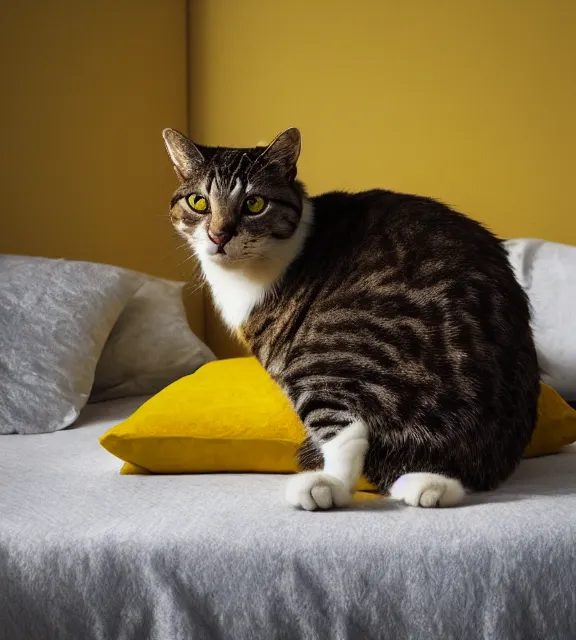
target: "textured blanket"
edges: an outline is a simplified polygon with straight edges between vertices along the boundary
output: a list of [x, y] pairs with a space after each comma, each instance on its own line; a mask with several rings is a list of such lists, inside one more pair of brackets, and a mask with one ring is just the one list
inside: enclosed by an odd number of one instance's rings
[[297, 512], [283, 502], [284, 477], [259, 475], [119, 476], [119, 462], [100, 447], [96, 437], [135, 408], [135, 400], [88, 406], [75, 429], [51, 434], [3, 437], [0, 445], [0, 640], [156, 640], [344, 638], [474, 640], [576, 639], [576, 448], [555, 456], [525, 461], [512, 479], [495, 493], [471, 496], [463, 507], [447, 510], [418, 510], [385, 499], [359, 503], [347, 510], [322, 513]]

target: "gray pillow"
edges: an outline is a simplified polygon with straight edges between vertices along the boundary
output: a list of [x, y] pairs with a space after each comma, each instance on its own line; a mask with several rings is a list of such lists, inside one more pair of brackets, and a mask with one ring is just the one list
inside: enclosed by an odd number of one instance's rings
[[184, 283], [150, 278], [139, 290], [128, 304], [116, 323], [102, 353], [96, 369], [94, 385], [90, 401], [94, 402], [128, 396], [154, 394], [181, 377], [190, 374], [207, 362], [215, 359], [214, 353], [190, 330], [182, 298]]
[[15, 256], [0, 256], [0, 434], [17, 433], [27, 434], [56, 431], [72, 425], [90, 395], [97, 363], [110, 332], [127, 303], [146, 279], [141, 274], [110, 266], [91, 263]]

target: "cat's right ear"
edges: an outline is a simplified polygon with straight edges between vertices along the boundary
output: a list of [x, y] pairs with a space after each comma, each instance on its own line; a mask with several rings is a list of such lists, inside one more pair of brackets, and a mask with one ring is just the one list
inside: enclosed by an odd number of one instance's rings
[[167, 128], [162, 133], [165, 144], [169, 155], [173, 163], [175, 171], [180, 182], [185, 182], [190, 179], [197, 169], [204, 161], [204, 157], [198, 148], [185, 136], [179, 132], [173, 129]]

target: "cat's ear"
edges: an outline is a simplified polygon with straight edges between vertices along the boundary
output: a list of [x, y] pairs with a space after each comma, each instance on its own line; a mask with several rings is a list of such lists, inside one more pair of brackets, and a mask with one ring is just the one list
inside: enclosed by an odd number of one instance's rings
[[255, 161], [255, 165], [261, 165], [274, 164], [286, 175], [292, 179], [296, 176], [296, 166], [301, 150], [301, 134], [297, 128], [289, 128], [278, 135], [266, 148]]
[[204, 161], [204, 157], [198, 148], [185, 136], [179, 132], [173, 129], [167, 128], [162, 133], [165, 144], [169, 155], [173, 163], [178, 179], [182, 182], [189, 180], [197, 169]]

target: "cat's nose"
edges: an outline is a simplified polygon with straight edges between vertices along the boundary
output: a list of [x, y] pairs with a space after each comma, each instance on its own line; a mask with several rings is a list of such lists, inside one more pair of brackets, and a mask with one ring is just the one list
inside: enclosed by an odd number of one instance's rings
[[232, 234], [227, 232], [212, 232], [208, 230], [207, 233], [208, 236], [211, 241], [212, 242], [220, 247], [224, 247], [232, 238]]

